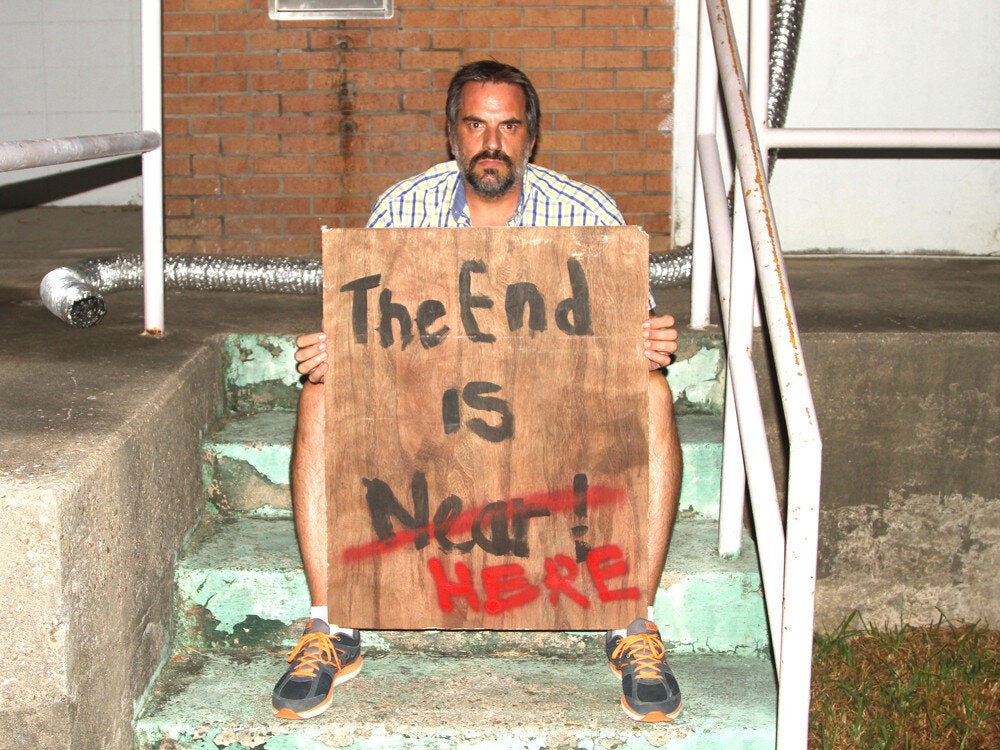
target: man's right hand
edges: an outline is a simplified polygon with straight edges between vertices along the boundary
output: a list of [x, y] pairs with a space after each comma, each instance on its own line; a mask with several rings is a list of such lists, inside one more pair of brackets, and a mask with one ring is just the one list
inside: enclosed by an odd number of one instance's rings
[[299, 335], [295, 342], [298, 348], [294, 356], [298, 363], [297, 368], [299, 373], [306, 376], [310, 382], [317, 384], [323, 383], [328, 367], [326, 345], [326, 334], [322, 332]]

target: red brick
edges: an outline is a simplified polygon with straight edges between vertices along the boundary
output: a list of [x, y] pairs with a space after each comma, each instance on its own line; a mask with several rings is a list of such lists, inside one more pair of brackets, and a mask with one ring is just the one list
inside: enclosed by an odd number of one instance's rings
[[165, 157], [163, 161], [163, 166], [164, 174], [170, 176], [191, 176], [191, 159], [187, 156], [181, 157]]
[[205, 10], [214, 12], [227, 11], [245, 11], [247, 8], [247, 0], [187, 0], [187, 7], [189, 11], [194, 12]]
[[190, 73], [210, 73], [218, 71], [218, 61], [215, 55], [186, 55], [182, 56], [165, 56], [163, 60], [163, 70], [165, 74]]
[[601, 68], [617, 70], [628, 68], [637, 68], [641, 69], [644, 63], [644, 56], [642, 50], [618, 50], [586, 49], [584, 53], [584, 63], [587, 68]]
[[643, 91], [608, 91], [602, 92], [592, 91], [585, 94], [585, 107], [590, 110], [612, 110], [619, 111], [642, 110], [644, 99]]
[[231, 116], [227, 117], [216, 116], [212, 117], [192, 117], [191, 122], [191, 131], [195, 134], [232, 134], [249, 132], [249, 124], [246, 116]]
[[272, 30], [277, 28], [277, 22], [272, 21], [265, 12], [248, 12], [246, 13], [226, 13], [217, 15], [217, 24], [220, 31], [237, 31]]
[[559, 27], [579, 28], [583, 22], [583, 9], [578, 7], [528, 7], [523, 10], [523, 20], [524, 26]]
[[[566, 48], [568, 49], [536, 50], [526, 49], [523, 53], [523, 67], [528, 71], [539, 69], [579, 69], [582, 65], [583, 51], [578, 48]], [[529, 72], [529, 77], [535, 77]]]
[[309, 36], [306, 30], [283, 30], [274, 32], [270, 31], [248, 33], [248, 49], [253, 50], [302, 50], [308, 47]]
[[222, 184], [225, 195], [250, 195], [250, 197], [279, 193], [281, 185], [280, 177], [247, 177], [223, 178]]
[[296, 174], [307, 173], [310, 168], [308, 156], [255, 156], [253, 162], [254, 174]]
[[224, 96], [220, 98], [221, 112], [225, 114], [246, 113], [266, 113], [277, 114], [279, 110], [279, 99], [277, 95], [266, 95], [257, 94], [253, 95]]
[[197, 255], [218, 256], [247, 256], [252, 255], [252, 241], [245, 239], [235, 240], [213, 239], [197, 239], [193, 241], [190, 252]]
[[284, 179], [284, 192], [289, 195], [300, 195], [337, 194], [343, 190], [343, 181], [339, 175], [324, 176], [312, 175], [304, 176], [289, 176]]
[[265, 217], [230, 217], [224, 218], [226, 236], [257, 235], [275, 235], [281, 232], [281, 219], [275, 216]]
[[485, 9], [463, 10], [461, 17], [461, 27], [469, 29], [474, 28], [516, 28], [522, 26], [523, 12], [517, 8], [483, 8]]
[[636, 88], [646, 90], [662, 90], [667, 91], [671, 89], [673, 84], [672, 72], [660, 71], [623, 70], [616, 73], [616, 83], [619, 88]]
[[615, 44], [619, 47], [638, 47], [646, 49], [664, 46], [671, 46], [673, 34], [669, 30], [646, 28], [626, 28], [618, 28], [615, 33]]
[[587, 48], [608, 47], [614, 46], [615, 36], [615, 29], [598, 29], [576, 28], [569, 29], [557, 28], [554, 32], [554, 39], [556, 47], [575, 46]]
[[162, 29], [165, 36], [176, 34], [190, 34], [200, 32], [213, 32], [216, 28], [216, 14], [208, 13], [201, 14], [193, 13], [164, 13], [162, 19]]
[[270, 117], [258, 116], [253, 118], [253, 132], [258, 133], [305, 133], [310, 132], [310, 127], [309, 118], [300, 116], [288, 116]]
[[434, 30], [431, 35], [432, 39], [431, 49], [455, 49], [462, 50], [471, 47], [489, 47], [493, 42], [492, 31], [480, 29], [463, 29], [459, 30]]
[[584, 25], [588, 28], [605, 27], [618, 28], [641, 27], [645, 24], [646, 16], [644, 8], [587, 8], [584, 17]]
[[585, 149], [592, 151], [607, 151], [618, 152], [643, 150], [642, 133], [602, 132], [586, 133], [585, 140]]
[[219, 179], [215, 177], [185, 178], [180, 178], [166, 177], [164, 180], [164, 190], [166, 195], [206, 195], [217, 194], [219, 191]]
[[440, 50], [430, 51], [414, 51], [406, 50], [401, 54], [401, 64], [404, 69], [412, 68], [419, 69], [426, 68], [431, 69], [435, 68], [453, 70], [459, 66], [459, 53], [455, 51], [444, 51]]
[[175, 216], [179, 217], [191, 215], [191, 199], [185, 198], [166, 198], [164, 201], [164, 212], [165, 216]]
[[282, 112], [288, 113], [299, 112], [337, 112], [340, 107], [339, 98], [336, 93], [325, 92], [312, 94], [287, 94], [282, 96]]
[[199, 136], [191, 137], [172, 137], [164, 139], [164, 154], [169, 155], [215, 154], [220, 153], [218, 139], [213, 137]]
[[240, 33], [214, 33], [216, 34], [191, 35], [188, 40], [189, 49], [193, 52], [241, 52], [247, 50], [247, 40], [245, 35]]
[[604, 172], [612, 172], [614, 163], [613, 155], [604, 153], [559, 153], [553, 160], [554, 168], [565, 173], [582, 173], [587, 170], [594, 170]]
[[294, 256], [310, 255], [315, 253], [314, 243], [307, 237], [283, 237], [258, 238], [254, 244], [254, 253], [262, 256], [269, 257]]
[[284, 70], [301, 70], [334, 69], [339, 68], [340, 52], [287, 52], [280, 52], [280, 68]]
[[500, 49], [509, 48], [550, 48], [554, 46], [554, 35], [550, 29], [498, 29], [493, 31], [493, 47]]
[[340, 152], [340, 135], [321, 135], [287, 135], [282, 140], [282, 149], [284, 153], [329, 154], [336, 154]]
[[649, 26], [674, 29], [675, 25], [674, 11], [672, 7], [650, 7], [647, 11], [647, 18]]
[[194, 211], [200, 215], [217, 215], [221, 216], [232, 215], [242, 215], [249, 214], [251, 206], [250, 199], [221, 196], [195, 198], [192, 202]]
[[218, 75], [202, 75], [192, 76], [188, 79], [191, 92], [198, 93], [211, 93], [242, 92], [248, 90], [248, 80], [246, 75], [232, 74]]
[[320, 217], [309, 216], [307, 217], [288, 217], [285, 221], [285, 231], [290, 234], [297, 235], [305, 235], [314, 236], [320, 239], [322, 227], [328, 224]]
[[193, 158], [193, 170], [195, 175], [221, 175], [231, 176], [235, 174], [249, 174], [249, 159], [245, 156], [215, 157], [206, 157], [202, 156]]
[[213, 95], [190, 95], [184, 97], [171, 100], [169, 109], [171, 115], [190, 114], [211, 114], [219, 112], [219, 98]]
[[269, 196], [259, 196], [253, 198], [253, 212], [258, 215], [305, 215], [311, 212], [310, 199], [303, 197]]
[[431, 30], [408, 28], [403, 30], [382, 30], [372, 29], [370, 37], [370, 44], [373, 49], [383, 48], [414, 49], [430, 48], [431, 44]]
[[275, 71], [277, 67], [277, 60], [274, 55], [264, 54], [228, 54], [218, 56], [218, 68], [220, 72], [241, 72], [246, 73]]
[[256, 91], [273, 91], [281, 93], [292, 91], [309, 90], [309, 73], [297, 73], [252, 74], [250, 78], [251, 90]]
[[[398, 9], [398, 13], [401, 27], [408, 29], [417, 29], [421, 28], [438, 29], [458, 28], [464, 25], [468, 28], [469, 24], [461, 22], [462, 14], [457, 10], [445, 10], [414, 8], [408, 9]], [[471, 24], [473, 26], [481, 26], [484, 24]]]
[[221, 154], [241, 154], [278, 153], [281, 147], [281, 141], [278, 135], [270, 135], [252, 134], [254, 135], [225, 136], [221, 137]]

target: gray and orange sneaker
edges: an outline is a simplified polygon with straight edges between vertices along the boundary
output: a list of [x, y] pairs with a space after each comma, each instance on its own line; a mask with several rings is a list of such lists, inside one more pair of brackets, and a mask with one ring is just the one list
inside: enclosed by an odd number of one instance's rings
[[624, 712], [636, 721], [647, 722], [670, 722], [681, 713], [682, 704], [679, 686], [666, 660], [665, 650], [656, 624], [643, 618], [637, 618], [625, 630], [607, 631], [605, 645], [612, 671], [622, 679], [622, 691], [621, 706]]
[[321, 620], [311, 620], [288, 660], [291, 665], [275, 686], [272, 696], [272, 706], [274, 715], [279, 718], [296, 720], [307, 719], [317, 716], [329, 707], [333, 698], [333, 688], [356, 676], [360, 671], [363, 661], [360, 655], [360, 632], [354, 629], [350, 634], [338, 633], [331, 636], [329, 626]]

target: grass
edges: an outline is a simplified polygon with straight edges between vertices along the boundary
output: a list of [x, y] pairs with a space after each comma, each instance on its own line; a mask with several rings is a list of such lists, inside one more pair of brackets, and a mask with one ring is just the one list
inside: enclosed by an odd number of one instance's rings
[[1000, 633], [978, 624], [954, 625], [943, 617], [933, 626], [882, 628], [867, 625], [856, 612], [830, 633], [816, 636], [813, 659], [812, 702], [809, 745], [811, 750], [923, 749], [990, 750], [1000, 747]]

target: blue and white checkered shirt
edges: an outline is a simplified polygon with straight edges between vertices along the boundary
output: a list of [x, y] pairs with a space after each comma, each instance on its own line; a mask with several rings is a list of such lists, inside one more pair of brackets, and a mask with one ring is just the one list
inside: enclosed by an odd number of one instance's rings
[[[527, 168], [518, 205], [506, 226], [607, 226], [624, 225], [624, 219], [614, 200], [604, 190], [571, 179], [551, 170], [530, 163]], [[439, 164], [420, 174], [396, 184], [381, 195], [372, 209], [367, 227], [470, 227], [471, 223], [464, 185], [456, 161]]]

